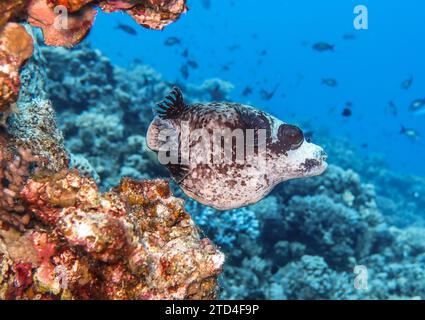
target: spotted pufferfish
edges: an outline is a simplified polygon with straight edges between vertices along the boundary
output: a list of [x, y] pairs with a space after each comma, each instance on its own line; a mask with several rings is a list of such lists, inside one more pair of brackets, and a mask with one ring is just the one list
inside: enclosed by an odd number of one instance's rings
[[[274, 187], [281, 182], [291, 179], [315, 176], [323, 173], [327, 169], [326, 154], [322, 148], [306, 140], [302, 130], [296, 126], [285, 123], [271, 115], [253, 107], [236, 103], [220, 102], [186, 105], [182, 93], [176, 86], [170, 95], [157, 105], [156, 114], [148, 129], [147, 136], [147, 144], [150, 149], [158, 153], [158, 156], [175, 154], [174, 160], [164, 164], [168, 169], [172, 177], [186, 195], [205, 205], [221, 210], [229, 210], [249, 205], [257, 202], [269, 194]], [[237, 155], [234, 131], [244, 133], [244, 144], [241, 157]], [[230, 144], [231, 153], [226, 161], [217, 161], [211, 149], [223, 148], [217, 154], [223, 158], [226, 143]], [[221, 133], [220, 141], [211, 139], [217, 132]], [[191, 139], [192, 132], [199, 132], [195, 137]], [[247, 153], [249, 144], [254, 152]], [[214, 140], [216, 144], [210, 143], [207, 139]], [[254, 138], [248, 140], [248, 135]]]

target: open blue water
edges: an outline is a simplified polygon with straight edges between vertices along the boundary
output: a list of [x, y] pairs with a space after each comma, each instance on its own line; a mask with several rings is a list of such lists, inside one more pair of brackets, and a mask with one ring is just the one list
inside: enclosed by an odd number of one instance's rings
[[[425, 28], [425, 2], [417, 0], [362, 1], [308, 0], [287, 1], [279, 0], [260, 1], [254, 0], [213, 0], [209, 9], [204, 8], [201, 1], [188, 1], [190, 12], [163, 31], [154, 31], [141, 28], [129, 17], [120, 13], [109, 15], [99, 13], [95, 26], [88, 40], [118, 65], [129, 66], [136, 58], [153, 67], [171, 81], [181, 80], [180, 69], [184, 61], [182, 51], [187, 48], [191, 59], [199, 64], [198, 70], [191, 70], [188, 81], [201, 83], [205, 78], [218, 77], [233, 83], [235, 87], [231, 95], [232, 100], [249, 103], [273, 113], [285, 121], [296, 122], [310, 122], [314, 128], [328, 131], [330, 135], [346, 137], [355, 145], [361, 147], [364, 153], [382, 153], [390, 166], [401, 172], [425, 175], [425, 144], [423, 138], [425, 134], [424, 117], [413, 116], [408, 110], [408, 106], [414, 99], [425, 98], [425, 42], [423, 37]], [[367, 6], [369, 15], [369, 30], [355, 30], [353, 26], [354, 7], [361, 4]], [[312, 45], [320, 40], [336, 46], [334, 52], [319, 52], [312, 49]], [[115, 27], [119, 21], [137, 29], [137, 36], [130, 35]], [[421, 137], [413, 139], [399, 133], [402, 125], [415, 130]], [[274, 97], [267, 101], [261, 98], [259, 91], [263, 89], [270, 92], [279, 85]], [[327, 87], [321, 83], [322, 78], [334, 78], [339, 82], [337, 87]], [[181, 45], [165, 46], [163, 41], [172, 36], [181, 39]], [[351, 102], [352, 117], [344, 117], [340, 114], [347, 102]], [[414, 80], [409, 90], [400, 88], [401, 82], [411, 76]], [[246, 98], [241, 94], [246, 86], [252, 86], [254, 93]], [[391, 100], [397, 108], [397, 116], [388, 113], [388, 105]], [[354, 39], [343, 39], [344, 34], [354, 35]]]

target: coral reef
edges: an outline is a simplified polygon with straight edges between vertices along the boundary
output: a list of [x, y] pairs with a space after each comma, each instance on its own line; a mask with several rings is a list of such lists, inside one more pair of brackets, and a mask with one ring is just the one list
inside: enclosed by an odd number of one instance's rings
[[[69, 155], [64, 149], [62, 132], [56, 125], [55, 115], [44, 81], [46, 77], [43, 70], [46, 62], [36, 44], [34, 55], [21, 72], [22, 88], [17, 104], [18, 113], [10, 116], [0, 134], [0, 299], [214, 299], [217, 295], [217, 279], [222, 270], [224, 256], [209, 239], [202, 237], [191, 217], [184, 209], [184, 201], [173, 196], [166, 180], [133, 180], [125, 177], [115, 188], [102, 193], [95, 182], [96, 174], [89, 162], [80, 155]], [[86, 129], [84, 143], [91, 143], [99, 135], [106, 134], [106, 141], [98, 148], [107, 148], [110, 140], [125, 137], [94, 129], [93, 122], [102, 127], [106, 124], [87, 111], [76, 124]], [[142, 136], [134, 135], [127, 138], [129, 147], [136, 156], [127, 158], [128, 170], [123, 166], [123, 175], [130, 171], [145, 165], [147, 161], [137, 156], [144, 145]], [[111, 133], [119, 127], [119, 118], [108, 128]]]
[[[204, 233], [220, 246], [226, 254], [226, 264], [221, 282], [221, 298], [316, 299], [352, 299], [425, 298], [425, 291], [420, 283], [424, 276], [425, 265], [423, 260], [424, 250], [420, 244], [424, 234], [423, 199], [425, 183], [421, 178], [403, 176], [389, 171], [380, 157], [362, 157], [345, 141], [317, 132], [317, 137], [329, 150], [331, 165], [326, 173], [320, 177], [292, 181], [281, 185], [266, 199], [250, 207], [221, 213], [188, 200], [187, 208]], [[46, 85], [54, 103], [59, 106], [60, 125], [68, 139], [67, 147], [73, 154], [84, 156], [100, 175], [101, 185], [105, 188], [122, 175], [159, 177], [167, 175], [144, 150], [143, 135], [150, 119], [150, 108], [166, 94], [170, 86], [160, 75], [147, 66], [136, 64], [127, 70], [114, 66], [98, 52], [87, 47], [77, 47], [70, 52], [63, 49], [47, 48], [42, 50], [48, 58], [47, 70], [50, 80]], [[199, 85], [189, 83], [183, 86], [188, 101], [208, 101], [218, 96], [226, 98], [233, 86], [216, 78]], [[357, 265], [365, 265], [368, 271], [368, 290], [355, 289], [353, 268]], [[111, 116], [110, 122], [120, 124], [111, 129], [107, 123], [96, 120], [106, 115]], [[95, 72], [87, 72], [81, 61], [86, 61]], [[108, 157], [108, 148], [112, 148], [117, 157]], [[64, 58], [66, 67], [56, 68]], [[98, 128], [95, 135], [87, 128]]]
[[[100, 195], [94, 182], [71, 171], [59, 173], [53, 176], [31, 178], [24, 186], [21, 195], [30, 212], [44, 224], [43, 228], [28, 230], [21, 235], [10, 229], [0, 229], [2, 244], [8, 249], [0, 253], [3, 273], [0, 285], [1, 299], [25, 298], [76, 299], [213, 299], [216, 294], [216, 277], [220, 272], [225, 258], [208, 239], [200, 239], [197, 229], [190, 217], [184, 210], [182, 200], [172, 197], [167, 181], [159, 180], [137, 182], [126, 178], [114, 191]], [[14, 248], [17, 242], [21, 245], [19, 251]]]
[[[30, 212], [44, 224], [38, 228], [30, 228], [21, 233], [2, 225], [0, 229], [0, 259], [2, 272], [0, 280], [0, 299], [28, 298], [69, 299], [191, 299], [215, 298], [216, 292], [216, 277], [220, 272], [225, 258], [208, 239], [200, 239], [197, 229], [190, 217], [184, 210], [182, 200], [172, 197], [167, 181], [159, 180], [138, 182], [126, 179], [113, 191], [100, 195], [94, 182], [71, 171], [59, 173], [53, 176], [43, 176], [29, 179], [20, 192], [21, 197]], [[25, 171], [26, 166], [21, 164], [19, 171]], [[15, 191], [7, 189], [7, 195]], [[10, 171], [17, 172], [14, 166]], [[19, 182], [13, 182], [13, 188]]]

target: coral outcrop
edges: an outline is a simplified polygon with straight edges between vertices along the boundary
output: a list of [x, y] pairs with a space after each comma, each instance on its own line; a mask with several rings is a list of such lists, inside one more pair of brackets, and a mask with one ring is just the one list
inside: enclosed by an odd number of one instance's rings
[[201, 239], [195, 225], [183, 207], [183, 201], [172, 196], [167, 182], [163, 180], [143, 181], [123, 180], [119, 186], [111, 192], [100, 194], [93, 180], [80, 177], [77, 172], [70, 171], [48, 176], [35, 177], [27, 181], [20, 194], [27, 207], [28, 212], [32, 212], [35, 218], [43, 223], [39, 228], [30, 228], [20, 234], [4, 225], [0, 229], [0, 259], [3, 272], [0, 281], [0, 299], [31, 299], [35, 298], [58, 299], [211, 299], [217, 295], [216, 278], [221, 271], [224, 257], [208, 239]]
[[22, 65], [32, 54], [33, 47], [31, 36], [26, 31], [24, 27], [16, 23], [11, 22], [2, 27], [0, 23], [0, 112], [4, 113], [2, 121], [4, 127], [8, 112], [13, 111], [13, 106], [17, 99], [19, 93], [20, 83], [19, 70]]
[[0, 113], [9, 113], [11, 108], [16, 101], [20, 89], [19, 70], [23, 63], [31, 56], [33, 43], [31, 37], [18, 22], [26, 21], [31, 25], [42, 29], [44, 41], [47, 45], [71, 47], [81, 42], [89, 32], [94, 22], [97, 11], [95, 7], [98, 6], [106, 12], [121, 10], [129, 14], [140, 24], [151, 29], [161, 29], [178, 19], [181, 14], [187, 11], [186, 0], [128, 0], [118, 1], [76, 0], [67, 1], [61, 0], [4, 0], [0, 5], [0, 93]]
[[120, 185], [109, 192], [102, 194], [98, 191], [96, 183], [90, 178], [81, 177], [76, 170], [54, 173], [43, 171], [31, 172], [30, 165], [40, 160], [21, 148], [16, 156], [8, 152], [2, 144], [0, 150], [0, 230], [0, 299], [214, 299], [217, 293], [217, 277], [221, 272], [225, 256], [206, 238], [202, 239], [191, 217], [184, 209], [183, 200], [173, 197], [166, 180], [152, 180], [138, 181], [123, 179]]

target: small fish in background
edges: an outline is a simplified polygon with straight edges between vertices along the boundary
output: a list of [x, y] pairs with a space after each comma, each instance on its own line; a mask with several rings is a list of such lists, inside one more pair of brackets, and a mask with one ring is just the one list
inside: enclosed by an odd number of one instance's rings
[[164, 45], [168, 46], [172, 46], [181, 44], [181, 40], [179, 38], [175, 37], [169, 37], [164, 41]]
[[335, 87], [339, 84], [338, 83], [335, 79], [331, 78], [324, 78], [321, 83], [324, 85], [328, 86], [329, 87]]
[[262, 99], [267, 101], [272, 99], [278, 89], [280, 85], [281, 84], [277, 84], [275, 88], [271, 91], [266, 91], [265, 89], [261, 89], [260, 91], [260, 95]]
[[350, 108], [346, 106], [343, 110], [341, 114], [344, 117], [350, 117], [352, 116], [352, 112], [351, 108]]
[[422, 99], [417, 99], [412, 102], [409, 107], [409, 111], [413, 113], [414, 115], [419, 116], [425, 115], [425, 99], [420, 98]]
[[366, 143], [364, 143], [360, 146], [364, 149], [368, 148], [368, 144]]
[[202, 7], [207, 10], [209, 10], [211, 7], [211, 1], [209, 0], [201, 0]]
[[182, 57], [187, 58], [189, 55], [189, 51], [186, 47], [182, 53]]
[[[171, 159], [164, 159], [164, 163], [172, 177], [186, 195], [205, 205], [221, 210], [229, 210], [255, 203], [267, 196], [277, 184], [290, 179], [315, 176], [323, 173], [327, 167], [326, 159], [327, 155], [321, 147], [305, 140], [304, 133], [299, 127], [284, 122], [270, 114], [250, 106], [237, 103], [221, 102], [186, 104], [179, 88], [175, 87], [172, 92], [163, 102], [158, 104], [155, 117], [150, 125], [146, 137], [147, 145], [152, 151], [175, 155], [176, 162], [166, 161]], [[254, 134], [251, 138], [243, 136], [242, 147], [250, 145], [255, 152], [243, 152], [242, 161], [236, 160], [240, 150], [233, 142], [233, 135], [222, 134], [224, 145], [236, 146], [229, 157], [223, 159], [224, 150], [215, 151], [216, 157], [208, 152], [213, 141], [208, 135], [209, 132], [232, 132], [237, 129], [245, 133], [252, 130]], [[201, 136], [185, 137], [185, 132], [192, 132], [196, 129]], [[164, 131], [168, 132], [164, 138]], [[258, 161], [261, 157], [265, 161]]]
[[197, 62], [193, 60], [188, 60], [187, 63], [188, 66], [193, 69], [198, 69], [199, 66]]
[[121, 23], [118, 23], [116, 27], [116, 29], [119, 29], [128, 34], [135, 36], [138, 34], [136, 30], [132, 27], [129, 25]]
[[189, 78], [189, 70], [187, 64], [183, 65], [180, 69], [180, 72], [183, 78], [186, 80]]
[[308, 142], [311, 142], [313, 138], [314, 132], [311, 130], [306, 130], [304, 133], [305, 140]]
[[261, 51], [260, 54], [262, 56], [266, 56], [268, 54], [267, 49], [266, 51], [265, 49]]
[[399, 133], [413, 140], [418, 140], [420, 137], [419, 133], [415, 130], [410, 128], [407, 128], [403, 126], [402, 125]]
[[229, 45], [228, 50], [232, 52], [240, 48], [240, 45], [239, 44], [235, 44], [230, 46]]
[[332, 51], [334, 51], [334, 45], [328, 44], [330, 43], [322, 42], [318, 42], [313, 45], [312, 48], [313, 49], [319, 52]]
[[411, 89], [410, 88], [413, 82], [413, 76], [408, 77], [410, 78], [404, 80], [401, 84], [400, 87], [405, 90]]
[[345, 40], [352, 40], [356, 39], [356, 36], [352, 33], [347, 33], [345, 34], [341, 37]]
[[386, 109], [387, 113], [388, 113], [393, 116], [397, 116], [398, 114], [398, 112], [397, 107], [393, 101], [389, 101], [389, 102]]
[[253, 92], [252, 88], [250, 86], [246, 86], [243, 91], [242, 94], [245, 98], [246, 97], [252, 94]]
[[134, 58], [133, 63], [136, 64], [142, 64], [142, 60], [139, 58]]

